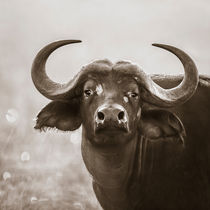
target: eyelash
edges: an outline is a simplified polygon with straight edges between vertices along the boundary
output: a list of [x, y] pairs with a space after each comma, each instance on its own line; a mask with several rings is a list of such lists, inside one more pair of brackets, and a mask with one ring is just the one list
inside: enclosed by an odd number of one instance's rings
[[84, 91], [84, 95], [87, 97], [91, 96], [92, 94], [93, 96], [93, 91], [91, 89], [87, 89], [85, 90]]

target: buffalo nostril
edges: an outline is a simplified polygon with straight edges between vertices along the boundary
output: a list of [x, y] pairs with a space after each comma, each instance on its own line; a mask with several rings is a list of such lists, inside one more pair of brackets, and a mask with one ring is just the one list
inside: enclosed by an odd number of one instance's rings
[[98, 117], [99, 120], [104, 120], [105, 116], [104, 116], [103, 112], [98, 112], [97, 116], [98, 114]]
[[120, 112], [119, 112], [118, 116], [118, 120], [123, 120], [124, 116], [124, 112], [122, 111]]

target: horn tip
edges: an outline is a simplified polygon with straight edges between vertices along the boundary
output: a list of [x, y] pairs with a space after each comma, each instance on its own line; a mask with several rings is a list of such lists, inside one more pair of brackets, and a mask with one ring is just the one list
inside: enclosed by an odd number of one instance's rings
[[152, 46], [159, 47], [163, 46], [163, 44], [153, 43]]
[[82, 40], [73, 40], [78, 43], [82, 42]]
[[[82, 42], [82, 40], [72, 39], [70, 40], [61, 40], [60, 42], [62, 42], [66, 44], [80, 43]], [[58, 41], [58, 42], [59, 42], [59, 41]]]

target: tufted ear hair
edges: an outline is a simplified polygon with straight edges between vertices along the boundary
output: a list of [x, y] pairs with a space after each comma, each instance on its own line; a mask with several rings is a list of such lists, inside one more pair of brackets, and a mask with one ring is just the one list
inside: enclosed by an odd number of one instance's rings
[[37, 129], [44, 130], [47, 128], [56, 128], [63, 131], [71, 131], [75, 130], [81, 126], [82, 120], [80, 114], [80, 108], [79, 99], [73, 99], [73, 100], [69, 102], [59, 101], [53, 101], [43, 108], [38, 115], [37, 118], [36, 124], [34, 128]]
[[174, 113], [164, 110], [148, 110], [146, 111], [142, 111], [142, 113], [140, 123], [140, 131], [143, 136], [148, 139], [153, 140], [168, 140], [170, 139], [174, 141], [175, 139], [184, 144], [184, 137], [186, 136], [185, 129], [180, 119]]

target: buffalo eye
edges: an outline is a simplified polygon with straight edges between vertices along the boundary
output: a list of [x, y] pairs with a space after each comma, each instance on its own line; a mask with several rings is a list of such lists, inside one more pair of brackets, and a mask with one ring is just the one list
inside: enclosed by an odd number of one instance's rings
[[87, 89], [85, 90], [84, 91], [84, 95], [87, 97], [91, 96], [92, 94], [93, 96], [93, 91], [91, 89]]
[[138, 93], [134, 92], [128, 92], [128, 96], [131, 98], [137, 98], [138, 97]]

